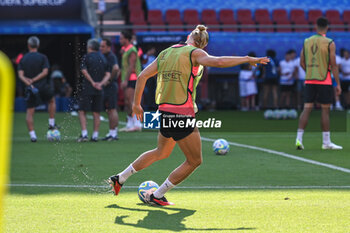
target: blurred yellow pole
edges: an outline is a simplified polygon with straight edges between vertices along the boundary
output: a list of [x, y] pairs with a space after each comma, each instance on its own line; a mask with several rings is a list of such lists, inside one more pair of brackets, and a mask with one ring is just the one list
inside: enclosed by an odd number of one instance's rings
[[9, 161], [11, 150], [12, 124], [14, 97], [14, 84], [15, 78], [13, 69], [12, 65], [10, 61], [5, 54], [0, 51], [0, 232], [4, 232], [4, 227], [3, 212], [4, 196], [7, 190], [8, 175], [9, 169]]

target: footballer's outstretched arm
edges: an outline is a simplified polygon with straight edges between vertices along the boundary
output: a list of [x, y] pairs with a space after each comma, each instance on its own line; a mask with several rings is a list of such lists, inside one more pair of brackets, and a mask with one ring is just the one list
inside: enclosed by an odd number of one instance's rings
[[258, 58], [246, 56], [242, 57], [243, 56], [223, 56], [219, 57], [210, 55], [203, 50], [201, 49], [197, 49], [193, 51], [192, 56], [192, 60], [195, 65], [201, 64], [200, 65], [206, 66], [223, 68], [236, 66], [244, 63], [248, 63], [254, 66], [256, 66], [256, 64], [266, 64], [270, 61], [269, 58], [265, 57]]

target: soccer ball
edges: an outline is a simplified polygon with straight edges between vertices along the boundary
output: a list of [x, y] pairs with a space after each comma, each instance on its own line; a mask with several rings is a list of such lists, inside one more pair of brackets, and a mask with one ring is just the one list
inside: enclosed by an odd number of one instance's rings
[[149, 198], [151, 194], [159, 188], [158, 184], [153, 181], [146, 181], [142, 183], [141, 183], [138, 189], [138, 196], [140, 200], [144, 203], [148, 203], [149, 202]]
[[282, 118], [282, 114], [281, 110], [275, 110], [273, 116], [274, 119], [281, 119]]
[[272, 110], [266, 110], [264, 113], [264, 118], [267, 119], [272, 119], [273, 118], [273, 114], [274, 114]]
[[225, 139], [217, 139], [213, 144], [213, 151], [214, 151], [216, 155], [224, 155], [228, 153], [230, 148], [229, 144], [228, 143]]
[[292, 119], [296, 119], [298, 116], [298, 114], [296, 110], [294, 109], [292, 109], [288, 111], [288, 118]]
[[280, 110], [281, 118], [282, 119], [287, 119], [288, 117], [288, 111], [289, 110], [284, 109]]
[[60, 132], [56, 129], [52, 130], [48, 130], [47, 133], [47, 137], [48, 141], [60, 141], [61, 137]]

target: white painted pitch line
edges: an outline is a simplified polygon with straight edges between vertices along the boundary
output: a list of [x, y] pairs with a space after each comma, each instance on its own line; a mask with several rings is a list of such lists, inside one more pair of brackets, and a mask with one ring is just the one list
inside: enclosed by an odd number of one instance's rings
[[[278, 151], [264, 148], [260, 147], [243, 144], [234, 142], [230, 142], [228, 141], [229, 144], [235, 146], [264, 152], [277, 155], [296, 160], [311, 164], [329, 168], [335, 170], [350, 174], [350, 169], [345, 168], [337, 166], [330, 164], [319, 162], [314, 160], [308, 159], [283, 152]], [[203, 141], [213, 142], [216, 140], [214, 139], [204, 137], [201, 137]]]
[[[174, 187], [177, 189], [350, 189], [350, 186], [177, 186], [179, 187]], [[79, 185], [57, 184], [9, 184], [6, 186], [13, 187], [35, 187], [58, 188], [96, 188], [105, 189], [110, 187], [107, 185]], [[134, 189], [139, 187], [137, 186], [123, 186], [123, 188], [130, 189]]]
[[[239, 147], [244, 148], [255, 150], [277, 155], [296, 160], [311, 164], [329, 168], [335, 170], [350, 174], [350, 169], [345, 168], [337, 166], [330, 164], [319, 162], [314, 160], [308, 159], [290, 154], [283, 152], [278, 151], [264, 148], [260, 147], [243, 144], [234, 142], [227, 142], [231, 145]], [[204, 137], [200, 138], [204, 141], [213, 142], [216, 140], [214, 139]], [[92, 119], [92, 116], [88, 116], [88, 118], [91, 117]], [[101, 120], [104, 121], [108, 121], [106, 120]]]

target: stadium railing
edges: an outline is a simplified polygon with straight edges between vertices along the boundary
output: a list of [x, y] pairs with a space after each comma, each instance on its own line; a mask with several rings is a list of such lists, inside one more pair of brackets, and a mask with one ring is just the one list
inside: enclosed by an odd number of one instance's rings
[[[238, 29], [249, 29], [254, 28], [258, 30], [261, 29], [283, 29], [287, 28], [298, 29], [308, 29], [312, 31], [314, 30], [314, 25], [296, 25], [298, 24], [290, 25], [251, 25], [238, 24], [234, 25], [209, 25], [207, 30], [214, 29], [231, 29], [229, 28]], [[163, 29], [166, 31], [169, 29], [188, 29], [187, 31], [194, 29], [195, 25], [129, 25], [102, 25], [103, 28], [106, 29], [119, 31], [124, 30], [137, 30], [144, 29], [142, 30]], [[350, 31], [350, 25], [330, 25], [330, 30], [341, 29], [345, 31]], [[101, 25], [97, 25], [97, 29], [101, 27]]]

